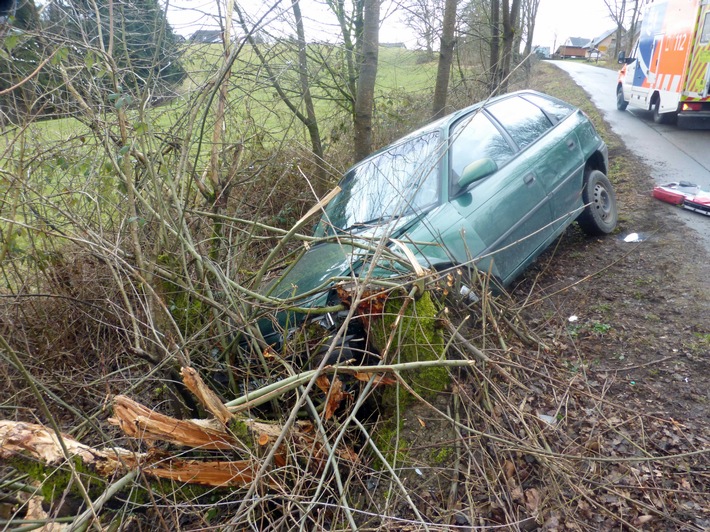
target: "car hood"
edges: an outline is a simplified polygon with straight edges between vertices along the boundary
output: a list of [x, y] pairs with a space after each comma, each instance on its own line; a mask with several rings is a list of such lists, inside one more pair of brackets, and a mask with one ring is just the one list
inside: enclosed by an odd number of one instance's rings
[[[389, 223], [376, 226], [363, 231], [319, 243], [311, 247], [286, 269], [282, 275], [270, 284], [264, 292], [270, 296], [282, 299], [296, 298], [295, 306], [311, 308], [325, 305], [330, 281], [341, 276], [353, 278], [359, 276], [364, 267], [369, 268], [371, 259], [376, 248], [384, 239], [388, 240], [387, 247], [391, 247], [390, 239], [396, 239], [421, 219], [425, 213], [400, 218]], [[403, 267], [396, 267], [391, 260], [381, 259], [371, 273], [375, 277], [389, 277], [405, 271]]]
[[[320, 292], [319, 287], [325, 292], [329, 280], [335, 277], [352, 276], [358, 271], [361, 262], [359, 250], [352, 245], [344, 242], [324, 242], [314, 246], [304, 253], [297, 261], [290, 265], [280, 277], [270, 284], [265, 292], [270, 296], [280, 299], [288, 299], [303, 295], [305, 297], [297, 299], [296, 306], [309, 306], [313, 299], [317, 299]], [[314, 290], [319, 293], [311, 294]]]

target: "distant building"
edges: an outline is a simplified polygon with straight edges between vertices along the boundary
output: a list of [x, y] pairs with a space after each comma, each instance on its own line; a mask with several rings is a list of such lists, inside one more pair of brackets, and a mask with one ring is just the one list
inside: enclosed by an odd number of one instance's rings
[[533, 46], [532, 52], [541, 58], [548, 59], [551, 57], [551, 51], [550, 47], [537, 46]]
[[[616, 47], [617, 29], [613, 28], [592, 39], [578, 37], [568, 38], [563, 45], [559, 46], [554, 55], [562, 59], [569, 58], [584, 58], [596, 60], [607, 56], [614, 53]], [[622, 41], [625, 35], [625, 31], [622, 31]]]
[[222, 30], [196, 30], [190, 38], [190, 42], [199, 43], [222, 43]]
[[380, 46], [386, 48], [397, 48], [406, 49], [405, 43], [401, 42], [394, 42], [392, 43], [380, 43]]
[[[607, 57], [611, 54], [615, 53], [617, 37], [617, 28], [612, 28], [591, 40], [589, 43], [587, 57], [593, 59]], [[623, 29], [622, 34], [622, 40], [623, 40], [626, 32]], [[596, 58], [594, 55], [596, 51]]]
[[586, 57], [587, 50], [589, 47], [590, 39], [586, 38], [575, 37], [571, 38], [568, 38], [563, 45], [559, 46], [555, 53], [556, 56], [563, 59], [568, 58], [582, 58]]

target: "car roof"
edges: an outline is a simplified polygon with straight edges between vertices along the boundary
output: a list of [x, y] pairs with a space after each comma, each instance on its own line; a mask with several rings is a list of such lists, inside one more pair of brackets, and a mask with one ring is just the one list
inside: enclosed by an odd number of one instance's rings
[[430, 133], [443, 130], [463, 116], [468, 114], [476, 110], [506, 99], [523, 95], [536, 95], [554, 101], [558, 100], [546, 94], [532, 90], [522, 90], [491, 97], [485, 100], [475, 103], [429, 123], [406, 135], [397, 139], [369, 155], [364, 159], [351, 167], [351, 169], [355, 168], [372, 158], [393, 147], [417, 137]]

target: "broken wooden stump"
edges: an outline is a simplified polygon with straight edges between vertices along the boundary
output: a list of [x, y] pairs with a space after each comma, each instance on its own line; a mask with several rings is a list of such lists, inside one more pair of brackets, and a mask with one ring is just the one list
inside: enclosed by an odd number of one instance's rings
[[[273, 478], [258, 478], [257, 472], [261, 469], [262, 460], [285, 429], [281, 425], [237, 416], [229, 411], [192, 368], [182, 368], [182, 374], [186, 384], [213, 419], [177, 419], [155, 411], [123, 395], [115, 396], [113, 415], [109, 422], [120, 428], [124, 434], [150, 446], [148, 452], [136, 452], [115, 446], [103, 449], [88, 446], [65, 434], [59, 434], [44, 425], [4, 420], [0, 421], [0, 459], [27, 473], [40, 483], [47, 481], [61, 468], [100, 480], [103, 487], [115, 475], [138, 469], [149, 477], [218, 488], [244, 487], [258, 481], [271, 488], [278, 487]], [[309, 455], [311, 469], [320, 470], [327, 459], [325, 449], [312, 423], [301, 420], [288, 430], [284, 442], [275, 454], [271, 470], [284, 466], [290, 461]], [[156, 448], [157, 443], [168, 444], [190, 449], [194, 456], [186, 459], [183, 452], [174, 453]], [[357, 461], [357, 455], [344, 445], [336, 454], [347, 461]], [[213, 451], [235, 454], [243, 459], [230, 460], [216, 459], [209, 453]], [[62, 489], [42, 491], [61, 496]]]

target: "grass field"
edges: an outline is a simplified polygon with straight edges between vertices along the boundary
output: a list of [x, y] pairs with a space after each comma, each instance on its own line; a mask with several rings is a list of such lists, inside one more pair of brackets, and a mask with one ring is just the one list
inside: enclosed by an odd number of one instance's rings
[[[229, 86], [228, 124], [223, 140], [228, 143], [257, 138], [261, 144], [279, 145], [285, 141], [293, 141], [309, 146], [305, 129], [276, 93], [252, 49], [246, 45], [242, 50], [232, 70]], [[185, 117], [199, 92], [214, 78], [223, 62], [221, 44], [194, 44], [188, 46], [183, 57], [189, 75], [177, 92], [177, 97], [158, 107], [146, 109], [139, 118], [135, 109], [129, 111], [129, 122], [139, 130], [146, 121], [154, 134], [180, 136]], [[422, 62], [423, 53], [404, 49], [380, 48], [376, 94], [376, 112], [386, 113], [398, 105], [397, 98], [425, 96], [433, 91], [436, 62]], [[87, 126], [72, 117], [29, 122], [25, 139], [37, 146], [59, 146], [72, 138], [91, 134]], [[340, 105], [315, 83], [311, 89], [316, 103], [316, 112], [322, 134], [326, 138], [333, 131], [345, 132], [349, 129], [350, 119]], [[274, 59], [271, 67], [278, 80], [292, 99], [295, 93], [290, 89], [297, 83], [296, 57], [287, 51], [273, 48], [266, 53]], [[0, 150], [17, 149], [15, 141], [19, 129], [9, 128], [0, 139]], [[107, 106], [95, 110], [98, 117], [110, 127], [115, 123], [114, 110]], [[322, 45], [315, 45], [319, 49], [312, 51], [323, 56], [330, 54], [337, 67], [336, 50]], [[322, 68], [311, 62], [311, 75], [321, 78], [324, 83]], [[304, 110], [296, 95], [295, 105]]]

